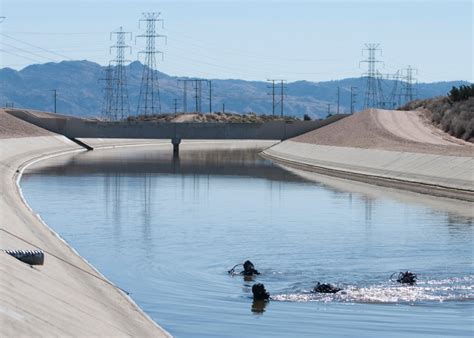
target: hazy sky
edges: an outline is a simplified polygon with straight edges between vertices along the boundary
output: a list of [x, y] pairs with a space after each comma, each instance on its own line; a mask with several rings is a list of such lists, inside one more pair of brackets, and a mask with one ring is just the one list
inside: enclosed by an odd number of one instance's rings
[[[159, 60], [158, 69], [171, 75], [213, 78], [237, 78], [249, 80], [265, 80], [269, 78], [318, 81], [360, 76], [367, 65], [358, 63], [364, 58], [361, 51], [366, 43], [379, 43], [384, 52], [380, 57], [386, 67], [379, 69], [384, 73], [392, 73], [409, 65], [418, 69], [419, 82], [447, 80], [473, 80], [473, 1], [434, 0], [430, 1], [272, 1], [268, 0], [252, 1], [139, 1], [1, 0], [0, 15], [7, 17], [0, 25], [0, 67], [22, 68], [30, 64], [68, 59], [79, 60], [86, 59], [105, 65], [113, 56], [109, 54], [110, 32], [122, 26], [134, 36], [140, 33], [138, 22], [142, 12], [161, 12], [166, 27], [159, 32], [168, 36], [167, 44], [160, 40], [160, 48], [164, 53], [164, 61]], [[138, 51], [144, 48], [144, 41], [129, 41], [134, 50], [128, 59], [136, 60]]]

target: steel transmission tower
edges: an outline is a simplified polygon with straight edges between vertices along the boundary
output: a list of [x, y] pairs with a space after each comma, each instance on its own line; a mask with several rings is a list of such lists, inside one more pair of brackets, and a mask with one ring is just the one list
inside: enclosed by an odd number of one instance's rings
[[362, 74], [367, 76], [367, 82], [364, 103], [364, 109], [371, 107], [378, 107], [383, 100], [380, 85], [377, 77], [376, 64], [383, 62], [376, 59], [376, 54], [379, 50], [380, 54], [382, 49], [378, 48], [380, 44], [365, 44], [365, 49], [362, 51], [368, 51], [368, 58], [364, 60], [360, 61], [360, 63], [368, 63], [368, 69], [367, 73]]
[[163, 29], [163, 20], [158, 18], [162, 13], [149, 12], [147, 13], [143, 13], [143, 18], [138, 21], [141, 22], [146, 22], [146, 30], [145, 34], [140, 35], [135, 38], [146, 38], [146, 46], [145, 51], [138, 52], [141, 54], [145, 54], [145, 59], [140, 90], [138, 109], [138, 115], [152, 115], [161, 112], [161, 104], [158, 79], [156, 69], [156, 54], [163, 54], [163, 52], [156, 50], [156, 38], [167, 37], [156, 33], [156, 23], [161, 22]]
[[115, 34], [116, 38], [116, 45], [111, 46], [110, 50], [116, 49], [116, 58], [110, 62], [116, 64], [113, 70], [112, 83], [112, 96], [110, 114], [110, 119], [114, 120], [118, 120], [128, 116], [130, 110], [128, 98], [128, 93], [126, 72], [125, 63], [130, 61], [125, 59], [125, 52], [128, 48], [131, 54], [131, 47], [125, 43], [126, 38], [129, 34], [131, 41], [131, 32], [124, 32], [121, 26], [118, 31], [113, 32], [110, 34], [111, 40]]
[[416, 96], [416, 89], [414, 88], [414, 84], [416, 81], [415, 77], [414, 79], [414, 74], [417, 74], [417, 70], [412, 68], [413, 67], [409, 66], [407, 68], [402, 70], [402, 77], [404, 81], [402, 83], [402, 91], [401, 95], [404, 99], [404, 103], [408, 102], [413, 101]]
[[113, 92], [113, 67], [109, 64], [104, 71], [104, 78], [99, 79], [104, 82], [104, 96], [102, 110], [102, 116], [107, 120], [112, 120], [112, 113], [113, 97], [114, 99]]

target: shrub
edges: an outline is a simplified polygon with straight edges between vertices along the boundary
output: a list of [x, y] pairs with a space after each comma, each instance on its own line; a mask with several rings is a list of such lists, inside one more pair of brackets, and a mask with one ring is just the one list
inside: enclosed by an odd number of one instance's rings
[[474, 84], [469, 85], [471, 86], [463, 85], [462, 85], [458, 88], [454, 86], [452, 88], [448, 95], [449, 100], [453, 103], [454, 102], [464, 101], [470, 98], [470, 97], [474, 97]]

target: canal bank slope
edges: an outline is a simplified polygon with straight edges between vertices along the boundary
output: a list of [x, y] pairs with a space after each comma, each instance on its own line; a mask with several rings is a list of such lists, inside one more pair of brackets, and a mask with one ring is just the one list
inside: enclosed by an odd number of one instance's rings
[[[6, 114], [0, 110], [0, 229], [0, 249], [17, 249], [32, 250], [38, 246], [47, 251], [44, 266], [30, 266], [0, 251], [0, 337], [41, 336], [98, 336], [119, 337], [128, 336], [151, 337], [169, 337], [167, 333], [155, 323], [123, 292], [115, 287], [62, 240], [35, 215], [24, 202], [17, 185], [21, 172], [28, 164], [48, 156], [54, 156], [65, 152], [84, 151], [81, 147], [62, 136], [56, 135]], [[122, 141], [113, 145], [122, 145], [133, 143], [129, 141]], [[95, 145], [100, 147], [102, 142], [96, 139]], [[62, 259], [54, 258], [51, 253]]]
[[280, 143], [265, 150], [262, 155], [283, 164], [301, 169], [338, 177], [444, 197], [474, 201], [474, 146], [470, 143], [454, 138], [432, 126], [419, 111], [392, 111], [371, 109], [351, 116], [327, 126]]

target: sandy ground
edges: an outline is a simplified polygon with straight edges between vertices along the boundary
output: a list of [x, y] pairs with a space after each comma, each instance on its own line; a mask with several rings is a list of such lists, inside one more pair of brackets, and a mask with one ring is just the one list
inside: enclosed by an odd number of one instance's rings
[[0, 139], [5, 138], [14, 138], [32, 136], [50, 136], [55, 134], [48, 131], [38, 127], [34, 125], [24, 121], [16, 118], [4, 112], [4, 110], [0, 109]]
[[296, 137], [293, 141], [305, 143], [324, 145], [370, 149], [376, 149], [407, 152], [424, 153], [457, 156], [474, 156], [474, 145], [452, 137], [433, 126], [427, 121], [422, 113], [415, 111], [399, 111], [377, 110], [372, 109], [355, 114], [328, 126]]
[[195, 120], [198, 115], [196, 114], [183, 114], [179, 115], [175, 118], [172, 119], [172, 122], [191, 122], [195, 121]]

